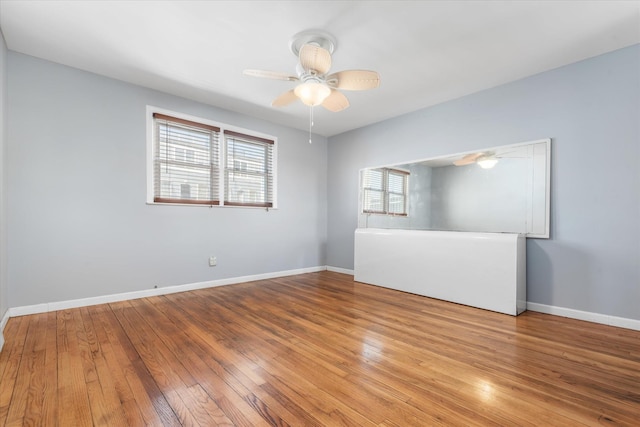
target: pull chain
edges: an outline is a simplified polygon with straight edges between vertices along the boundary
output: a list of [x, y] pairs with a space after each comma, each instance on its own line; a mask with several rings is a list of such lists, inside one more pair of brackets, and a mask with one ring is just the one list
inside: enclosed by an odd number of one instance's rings
[[312, 137], [311, 128], [312, 128], [314, 123], [313, 120], [313, 106], [311, 106], [310, 109], [309, 129], [309, 143], [312, 144]]

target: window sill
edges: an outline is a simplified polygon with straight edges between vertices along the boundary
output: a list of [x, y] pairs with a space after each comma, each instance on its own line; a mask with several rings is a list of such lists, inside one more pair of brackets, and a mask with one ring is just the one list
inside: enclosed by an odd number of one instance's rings
[[146, 204], [148, 205], [171, 206], [193, 207], [216, 208], [239, 208], [246, 209], [271, 210], [278, 210], [277, 207], [251, 206], [237, 205], [216, 205], [204, 204], [182, 203], [173, 203], [153, 202], [147, 201]]

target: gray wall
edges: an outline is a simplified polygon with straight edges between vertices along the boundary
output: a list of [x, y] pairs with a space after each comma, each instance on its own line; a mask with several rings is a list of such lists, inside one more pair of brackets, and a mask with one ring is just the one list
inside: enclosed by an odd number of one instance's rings
[[[11, 307], [81, 298], [212, 280], [325, 265], [327, 185], [327, 139], [316, 135], [310, 145], [306, 133], [227, 111], [16, 53], [8, 52], [7, 145], [9, 255], [8, 259], [9, 303]], [[146, 133], [145, 108], [147, 104], [276, 136], [278, 140], [278, 210], [146, 205]], [[218, 266], [211, 268], [207, 263], [210, 254], [218, 257]]]
[[543, 304], [640, 320], [640, 134], [640, 44], [511, 83], [330, 138], [329, 145], [329, 199], [327, 265], [352, 269], [354, 230], [357, 224], [358, 170], [367, 166], [388, 164], [552, 137], [551, 240], [527, 239], [527, 267], [528, 301]]
[[[7, 50], [2, 32], [0, 30], [0, 320], [4, 316], [8, 307], [7, 253], [6, 218], [6, 181], [5, 177], [6, 169], [5, 155], [6, 139], [6, 110], [5, 106], [7, 81]], [[0, 340], [2, 340], [1, 331], [0, 332]]]

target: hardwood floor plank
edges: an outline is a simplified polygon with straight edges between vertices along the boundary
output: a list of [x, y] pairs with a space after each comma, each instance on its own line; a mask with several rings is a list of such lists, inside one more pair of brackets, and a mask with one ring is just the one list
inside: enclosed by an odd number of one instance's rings
[[85, 361], [80, 349], [80, 342], [85, 340], [81, 324], [78, 320], [79, 309], [59, 311], [57, 315], [58, 326], [57, 330], [58, 358], [58, 402], [62, 409], [58, 411], [58, 425], [89, 426], [93, 425], [85, 375]]
[[87, 347], [84, 351], [90, 351], [91, 361], [91, 369], [93, 370], [95, 377], [87, 381], [88, 394], [92, 412], [93, 421], [95, 426], [116, 425], [127, 425], [128, 419], [124, 411], [118, 391], [116, 384], [113, 378], [118, 376], [108, 368], [105, 356], [108, 349], [103, 349], [98, 338], [97, 332], [94, 328], [94, 323], [90, 315], [88, 308], [84, 307], [80, 311], [87, 337]]
[[[300, 330], [303, 336], [316, 336], [315, 332], [316, 326], [312, 324], [306, 328], [301, 327]], [[335, 342], [328, 341], [316, 343], [320, 346], [324, 344], [328, 347], [335, 348], [339, 347], [342, 344], [337, 341]], [[314, 361], [308, 361], [305, 363], [299, 363], [291, 370], [299, 370], [301, 365], [314, 365]], [[238, 306], [233, 307], [228, 307], [232, 312], [239, 313], [246, 307]], [[243, 316], [243, 318], [249, 317], [253, 318], [263, 316], [265, 316], [264, 310], [261, 310], [261, 313], [254, 313], [250, 316]], [[340, 384], [339, 389], [349, 389], [349, 382], [342, 381]], [[290, 314], [294, 314], [294, 318], [299, 319], [300, 315], [289, 308], [289, 314], [285, 315], [290, 317]], [[271, 319], [280, 317], [272, 312], [275, 312], [272, 306], [269, 311], [270, 314], [274, 314]], [[345, 392], [345, 395], [340, 397], [349, 400], [351, 397], [351, 393]], [[365, 398], [366, 402], [361, 405], [362, 408], [367, 407], [370, 397]], [[345, 352], [347, 353], [340, 356], [344, 357], [350, 357], [352, 356], [351, 352]], [[318, 373], [319, 377], [325, 378], [327, 373]], [[411, 412], [413, 408], [406, 407], [405, 410]], [[291, 331], [292, 324], [288, 323], [285, 327], [289, 327]], [[381, 386], [384, 387], [384, 383], [377, 383]], [[408, 397], [404, 396], [404, 400], [408, 400]], [[358, 377], [354, 376], [351, 380]], [[423, 421], [417, 423], [419, 424], [423, 423]], [[457, 416], [460, 417], [459, 411]], [[259, 293], [262, 291], [256, 291]], [[266, 318], [262, 319], [266, 321]], [[340, 338], [344, 340], [344, 337]], [[474, 417], [478, 417], [475, 414]], [[314, 370], [313, 374], [315, 374]]]
[[[16, 383], [18, 379], [18, 371], [21, 361], [27, 336], [30, 319], [27, 315], [22, 317], [10, 319], [5, 330], [5, 344], [2, 353], [2, 376], [0, 379], [1, 388], [0, 386], [0, 425], [5, 425], [14, 393]], [[10, 338], [15, 337], [15, 339]]]
[[[457, 341], [453, 347], [450, 333], [448, 337], [443, 334], [442, 347], [438, 349], [438, 353], [447, 353], [447, 349], [465, 349], [464, 351], [474, 348], [469, 342], [460, 341], [460, 334], [453, 338]], [[560, 415], [556, 414], [550, 418], [548, 425], [565, 425], [566, 423]], [[471, 357], [476, 357], [480, 351], [484, 351], [484, 344], [481, 348], [475, 343], [475, 351], [474, 350]], [[464, 357], [464, 353], [456, 350], [455, 354], [448, 353], [448, 356], [454, 358], [460, 358]], [[487, 347], [492, 350], [486, 356], [495, 358], [496, 353], [494, 348], [495, 342]], [[474, 325], [475, 329], [480, 331], [474, 333], [471, 337], [478, 335], [483, 336], [482, 327], [478, 327]], [[535, 406], [531, 406], [529, 411], [536, 412], [537, 408]], [[473, 411], [477, 414], [482, 414], [482, 411], [477, 408]], [[416, 325], [411, 325], [410, 331], [416, 330]], [[436, 334], [430, 333], [431, 338], [439, 336]], [[404, 349], [403, 353], [410, 353], [410, 350]], [[440, 392], [442, 392], [443, 383], [440, 383]], [[398, 358], [394, 356], [394, 360], [397, 362]], [[394, 319], [396, 323], [399, 319]], [[526, 411], [523, 415], [527, 415]], [[495, 412], [492, 416], [496, 416]], [[440, 328], [435, 329], [440, 331]], [[466, 404], [468, 405], [468, 400]]]
[[227, 426], [234, 426], [233, 422], [225, 414], [222, 410], [198, 383], [190, 388], [190, 393], [199, 401], [199, 405], [206, 414], [210, 417], [212, 422], [206, 425]]
[[179, 425], [178, 421], [154, 383], [147, 370], [138, 368], [140, 360], [136, 352], [130, 350], [131, 344], [129, 339], [121, 328], [111, 309], [108, 305], [91, 308], [90, 313], [95, 325], [97, 338], [100, 343], [102, 354], [111, 373], [114, 386], [125, 411], [125, 415], [128, 421], [126, 425]]
[[104, 352], [110, 371], [118, 374], [114, 377], [119, 385], [121, 400], [124, 400], [127, 418], [131, 420], [137, 420], [141, 415], [147, 425], [156, 425], [175, 426], [180, 425], [179, 421], [139, 356], [115, 315], [110, 304], [92, 309], [92, 315], [100, 326], [97, 330], [100, 340], [109, 344], [106, 349], [111, 351]]
[[[313, 337], [318, 335], [319, 327], [312, 322], [306, 322], [299, 313], [289, 309], [289, 312], [293, 314], [296, 321], [304, 325], [299, 329], [302, 337], [306, 336]], [[344, 334], [337, 339], [330, 339], [325, 334], [323, 340], [315, 343], [316, 347], [324, 345], [334, 350], [339, 349], [345, 342]], [[400, 396], [401, 393], [388, 387], [383, 380], [376, 383], [377, 387], [367, 387], [372, 392], [378, 389], [384, 389], [383, 395], [394, 395], [404, 401], [408, 401], [409, 397], [405, 395]], [[339, 355], [341, 361], [354, 359], [354, 362], [350, 364], [350, 368], [357, 371], [362, 366], [368, 366], [356, 362], [352, 350], [346, 350]], [[460, 418], [462, 413], [467, 412], [469, 417], [467, 423], [472, 424], [474, 419], [478, 419], [478, 414], [471, 412], [463, 407], [459, 407], [455, 415]], [[345, 395], [341, 397], [348, 400], [354, 395], [349, 392], [348, 386], [343, 385], [339, 388], [344, 390]], [[372, 372], [365, 372], [361, 371], [351, 376], [351, 379], [360, 379], [363, 375], [371, 375]], [[393, 406], [383, 400], [381, 406]], [[367, 395], [366, 400], [368, 401], [376, 398]], [[411, 407], [405, 406], [405, 411], [412, 411]], [[327, 373], [320, 373], [319, 376], [325, 378]], [[363, 403], [360, 407], [364, 410], [367, 404]], [[239, 307], [235, 307], [236, 312], [242, 309]], [[351, 406], [354, 406], [354, 402], [350, 402]], [[371, 384], [375, 381], [367, 381]], [[399, 407], [403, 406], [398, 404], [396, 405]], [[444, 413], [439, 415], [443, 417]], [[314, 364], [311, 360], [310, 364]]]
[[389, 426], [603, 426], [637, 426], [640, 412], [640, 332], [531, 312], [514, 317], [355, 282], [350, 275], [328, 272], [319, 272], [10, 319], [5, 330], [5, 347], [0, 355], [0, 425], [119, 426]]
[[34, 420], [33, 425], [55, 426], [59, 410], [57, 389], [58, 385], [57, 356], [58, 358], [57, 341], [57, 312], [50, 312], [46, 314], [46, 332], [45, 355], [45, 364], [43, 370], [39, 372], [43, 374], [43, 384], [40, 390], [34, 389], [33, 393], [39, 393], [42, 399], [42, 416], [40, 420]]
[[[110, 406], [121, 406], [122, 415], [125, 420], [123, 425], [144, 425], [144, 418], [136, 403], [133, 393], [124, 375], [125, 369], [130, 369], [130, 365], [126, 359], [121, 361], [117, 359], [113, 346], [105, 329], [106, 323], [100, 317], [100, 313], [105, 310], [92, 310], [88, 309], [82, 313], [85, 315], [85, 323], [91, 321], [93, 326], [99, 350], [99, 354], [95, 354], [97, 371], [103, 393], [110, 402]], [[113, 411], [119, 411], [115, 407]]]
[[[44, 316], [38, 316], [41, 322], [30, 325], [29, 336], [36, 337], [32, 349], [31, 362], [28, 366], [31, 375], [22, 425], [38, 425], [43, 420], [50, 425], [54, 425], [57, 414], [56, 409], [56, 393], [43, 393], [42, 390], [53, 390], [57, 389], [56, 338], [56, 331], [57, 323], [55, 313], [48, 313]], [[20, 401], [16, 395], [16, 404]], [[28, 343], [25, 348], [31, 347]]]
[[[281, 404], [283, 406], [279, 411], [285, 419], [289, 418], [284, 412], [295, 412], [298, 419], [304, 420], [304, 425], [319, 425], [318, 422], [302, 411], [300, 407], [294, 402], [279, 395], [275, 402], [271, 396], [273, 393], [264, 393], [261, 387], [256, 387], [256, 385], [264, 385], [265, 381], [261, 377], [260, 381], [254, 381], [253, 386], [248, 382], [246, 383], [252, 392], [270, 406], [277, 407]], [[261, 342], [251, 346], [243, 345], [239, 347], [234, 345], [234, 350], [246, 355], [251, 361], [243, 361], [247, 366], [252, 365], [253, 374], [249, 377], [255, 377], [255, 371], [259, 366], [257, 360], [273, 360], [278, 353], [282, 353], [282, 350], [276, 350], [270, 351], [272, 344], [267, 340], [262, 340]], [[255, 327], [251, 322], [246, 320], [246, 316], [244, 314], [240, 320], [233, 323], [225, 325], [226, 332], [231, 333], [234, 337], [233, 342], [239, 342], [250, 343], [257, 337], [264, 335], [264, 331]], [[225, 307], [219, 306], [219, 313], [226, 313], [233, 316], [238, 317], [237, 312], [234, 314]], [[226, 336], [220, 336], [220, 339], [227, 343], [231, 340]], [[256, 352], [247, 347], [256, 347], [263, 351]], [[171, 307], [164, 307], [162, 312], [167, 312]]]
[[191, 378], [186, 384], [177, 372], [184, 372], [184, 368], [180, 361], [169, 355], [165, 347], [155, 333], [145, 326], [144, 320], [140, 318], [131, 302], [119, 303], [120, 309], [114, 311], [123, 329], [130, 338], [144, 365], [148, 369], [156, 384], [182, 425], [199, 425], [188, 405], [183, 400], [184, 394], [183, 389], [195, 384]]
[[[235, 368], [235, 364], [249, 363], [244, 359], [232, 354], [229, 360], [229, 351], [218, 352], [224, 339], [218, 335], [219, 340], [209, 342], [214, 335], [209, 335], [209, 331], [217, 329], [215, 324], [210, 328], [205, 327], [210, 324], [206, 312], [198, 317], [198, 324], [206, 328], [193, 328], [192, 317], [186, 315], [182, 310], [176, 310], [175, 307], [184, 306], [181, 302], [181, 296], [170, 296], [173, 300], [168, 302], [160, 299], [150, 299], [156, 307], [157, 313], [161, 317], [155, 316], [150, 312], [146, 312], [146, 316], [151, 316], [162, 324], [165, 331], [179, 333], [187, 328], [191, 330], [185, 335], [186, 340], [181, 342], [183, 355], [188, 358], [189, 362], [187, 366], [191, 369], [198, 368], [200, 372], [200, 384], [220, 407], [228, 418], [238, 425], [260, 425], [266, 422], [252, 406], [250, 387], [256, 386], [251, 379]], [[171, 322], [163, 316], [171, 313]]]
[[[268, 401], [264, 401], [254, 393], [260, 390], [259, 385], [264, 383], [263, 379], [259, 378], [251, 368], [251, 362], [234, 354], [232, 350], [227, 348], [228, 339], [216, 340], [215, 353], [211, 352], [214, 348], [209, 347], [209, 353], [216, 356], [220, 360], [226, 360], [225, 366], [221, 368], [226, 373], [225, 378], [230, 372], [236, 380], [229, 384], [237, 393], [241, 393], [245, 405], [244, 412], [246, 416], [248, 408], [251, 415], [257, 415], [264, 419], [268, 424], [274, 425], [286, 425], [286, 422], [278, 416], [274, 416], [271, 408], [280, 406], [266, 395]], [[282, 417], [291, 416], [286, 408], [278, 408], [279, 413]], [[198, 337], [206, 336], [205, 330], [199, 330]], [[166, 330], [171, 330], [171, 323], [164, 323]], [[171, 307], [163, 307], [160, 313], [165, 313]], [[209, 384], [202, 384], [205, 389], [208, 389]], [[174, 319], [174, 322], [181, 323], [180, 319]], [[209, 324], [206, 320], [203, 326]], [[214, 396], [219, 395], [216, 392]]]
[[[44, 366], [44, 351], [39, 343], [45, 341], [46, 328], [41, 326], [45, 319], [41, 316], [29, 316], [29, 324], [21, 358], [17, 373], [17, 379], [14, 386], [14, 391], [7, 417], [6, 425], [22, 425], [24, 421], [25, 415], [28, 412], [27, 418], [39, 418], [41, 415], [41, 406], [38, 401], [33, 399], [33, 390], [41, 386], [40, 377], [38, 370]], [[30, 387], [32, 392], [30, 397]]]
[[265, 391], [281, 400], [293, 402], [302, 410], [313, 416], [313, 420], [308, 420], [304, 425], [356, 425], [367, 426], [376, 424], [337, 397], [318, 387], [302, 372], [293, 371], [288, 367], [274, 361], [268, 365], [269, 372], [265, 371], [264, 375], [269, 377], [269, 381], [262, 386]]

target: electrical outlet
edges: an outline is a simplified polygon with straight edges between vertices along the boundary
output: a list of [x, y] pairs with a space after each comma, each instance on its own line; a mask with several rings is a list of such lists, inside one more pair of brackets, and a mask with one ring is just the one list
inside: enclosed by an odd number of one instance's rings
[[213, 256], [210, 256], [209, 259], [209, 266], [212, 267], [217, 265], [217, 257]]

